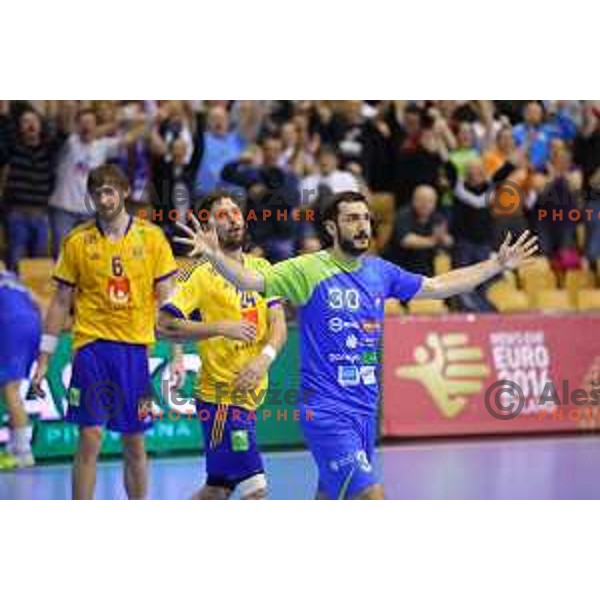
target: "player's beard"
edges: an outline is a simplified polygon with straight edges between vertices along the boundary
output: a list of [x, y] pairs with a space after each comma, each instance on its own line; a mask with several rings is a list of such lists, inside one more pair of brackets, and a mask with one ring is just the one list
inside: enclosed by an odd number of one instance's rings
[[114, 223], [120, 216], [123, 211], [124, 213], [124, 206], [120, 203], [115, 203], [109, 206], [99, 207], [96, 208], [96, 213], [97, 217], [101, 219], [104, 223], [110, 224]]
[[[344, 253], [357, 258], [363, 255], [367, 252], [368, 248], [363, 249], [358, 247], [355, 238], [346, 238], [342, 237], [339, 241], [340, 248]], [[367, 236], [365, 239], [369, 239]]]
[[229, 252], [236, 251], [243, 247], [244, 242], [245, 232], [242, 232], [242, 234], [238, 236], [231, 235], [225, 234], [224, 236], [220, 236], [219, 243], [222, 249]]

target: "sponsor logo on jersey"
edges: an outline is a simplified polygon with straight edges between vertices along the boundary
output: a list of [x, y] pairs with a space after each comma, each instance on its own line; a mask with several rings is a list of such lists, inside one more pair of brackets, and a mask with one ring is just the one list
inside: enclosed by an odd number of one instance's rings
[[376, 350], [369, 350], [371, 351], [366, 351], [362, 353], [361, 357], [361, 361], [363, 365], [375, 365], [379, 364], [379, 352]]
[[360, 377], [360, 373], [358, 367], [350, 365], [342, 365], [338, 367], [338, 383], [343, 386], [355, 386], [359, 385], [361, 381]]
[[342, 319], [338, 317], [334, 317], [334, 318], [329, 319], [328, 326], [329, 330], [334, 333], [338, 333], [342, 331], [344, 327], [344, 323]]
[[328, 329], [333, 333], [339, 333], [345, 329], [352, 329], [356, 330], [360, 329], [360, 325], [353, 321], [345, 321], [339, 317], [334, 317], [329, 319], [328, 324]]
[[382, 328], [382, 322], [375, 320], [364, 320], [360, 323], [362, 328], [365, 333], [372, 333], [379, 332]]
[[353, 363], [360, 363], [361, 357], [357, 354], [330, 353], [328, 357], [329, 362], [334, 363], [343, 361]]
[[366, 385], [374, 385], [377, 383], [376, 372], [376, 366], [362, 366], [360, 369], [360, 375], [362, 382]]
[[357, 348], [358, 344], [358, 339], [354, 334], [350, 334], [347, 338], [345, 344], [347, 348], [353, 350]]

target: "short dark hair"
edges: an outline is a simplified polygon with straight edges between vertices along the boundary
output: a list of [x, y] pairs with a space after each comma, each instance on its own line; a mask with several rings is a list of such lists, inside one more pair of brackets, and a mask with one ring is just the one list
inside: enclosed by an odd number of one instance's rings
[[339, 208], [341, 204], [359, 202], [363, 203], [369, 208], [369, 204], [366, 197], [362, 193], [353, 191], [345, 191], [334, 195], [330, 202], [325, 205], [322, 212], [322, 221], [331, 220], [336, 222], [339, 215]]
[[359, 192], [351, 191], [346, 191], [335, 194], [325, 205], [321, 211], [321, 216], [319, 220], [319, 232], [322, 243], [326, 246], [332, 246], [333, 240], [325, 228], [324, 223], [330, 220], [337, 224], [337, 220], [340, 212], [340, 205], [344, 203], [351, 203], [360, 202], [365, 204], [369, 209], [369, 204], [365, 195]]
[[87, 188], [89, 193], [92, 194], [99, 188], [106, 185], [117, 187], [123, 194], [129, 190], [130, 186], [129, 180], [123, 171], [118, 166], [111, 164], [104, 164], [90, 171], [87, 181]]
[[244, 208], [244, 201], [239, 191], [218, 190], [207, 194], [201, 198], [196, 207], [196, 212], [207, 211], [210, 213], [215, 203], [219, 202], [225, 199], [231, 199], [243, 212]]

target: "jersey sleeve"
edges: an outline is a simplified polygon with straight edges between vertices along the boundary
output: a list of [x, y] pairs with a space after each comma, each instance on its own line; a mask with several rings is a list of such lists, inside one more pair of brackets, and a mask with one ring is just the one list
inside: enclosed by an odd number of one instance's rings
[[286, 299], [296, 306], [304, 304], [309, 295], [309, 282], [302, 267], [303, 263], [303, 257], [297, 257], [274, 264], [258, 265], [253, 267], [263, 275], [265, 282], [264, 296], [268, 298], [282, 298]]
[[53, 278], [60, 283], [73, 287], [77, 286], [79, 275], [79, 271], [77, 257], [76, 239], [72, 237], [67, 237], [63, 240], [58, 260], [53, 273]]
[[[250, 262], [248, 266], [251, 268], [264, 274], [265, 272], [269, 271], [272, 267], [271, 263], [264, 258], [252, 257]], [[278, 295], [268, 295], [265, 291], [264, 295], [267, 306], [269, 308], [280, 305], [282, 302], [282, 297]]]
[[174, 293], [165, 304], [161, 305], [161, 310], [169, 313], [178, 318], [184, 319], [201, 320], [202, 301], [206, 288], [206, 281], [203, 288], [203, 281], [202, 274], [204, 270], [202, 266], [198, 266], [190, 272], [182, 273], [178, 278], [177, 284]]
[[411, 300], [420, 290], [423, 284], [424, 276], [407, 271], [396, 265], [387, 261], [382, 260], [384, 275], [387, 285], [387, 297], [395, 298], [403, 302]]
[[157, 283], [173, 275], [177, 272], [178, 268], [170, 246], [163, 232], [159, 230], [156, 235], [156, 239], [154, 249], [154, 282]]

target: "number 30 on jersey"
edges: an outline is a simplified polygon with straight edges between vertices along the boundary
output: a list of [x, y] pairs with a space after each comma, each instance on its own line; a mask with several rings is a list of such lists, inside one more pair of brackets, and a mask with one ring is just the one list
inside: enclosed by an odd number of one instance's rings
[[360, 297], [358, 291], [352, 288], [349, 289], [333, 288], [328, 289], [328, 304], [330, 308], [337, 310], [358, 310], [360, 307]]

